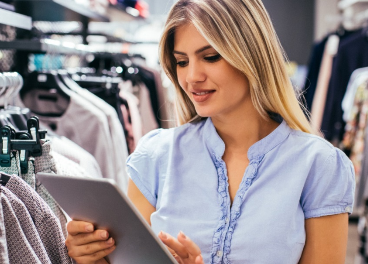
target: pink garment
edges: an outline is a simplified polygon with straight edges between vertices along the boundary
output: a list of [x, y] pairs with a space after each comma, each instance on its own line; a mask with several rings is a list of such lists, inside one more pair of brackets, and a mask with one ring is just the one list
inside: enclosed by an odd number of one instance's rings
[[133, 153], [136, 147], [136, 143], [134, 139], [133, 127], [131, 121], [131, 116], [129, 111], [124, 104], [121, 104], [120, 107], [122, 112], [126, 134], [125, 133], [126, 141], [128, 146], [129, 154]]
[[139, 101], [133, 94], [129, 92], [122, 89], [121, 88], [120, 94], [119, 92], [120, 97], [126, 100], [128, 104], [131, 117], [132, 129], [134, 141], [134, 150], [137, 145], [139, 140], [141, 139], [143, 135], [142, 131], [142, 123], [141, 118], [138, 107]]
[[317, 131], [319, 131], [321, 127], [326, 100], [330, 78], [331, 78], [333, 58], [336, 55], [339, 43], [339, 38], [335, 35], [331, 35], [328, 40], [324, 52], [320, 70], [316, 89], [313, 101], [311, 112], [311, 124], [313, 128]]

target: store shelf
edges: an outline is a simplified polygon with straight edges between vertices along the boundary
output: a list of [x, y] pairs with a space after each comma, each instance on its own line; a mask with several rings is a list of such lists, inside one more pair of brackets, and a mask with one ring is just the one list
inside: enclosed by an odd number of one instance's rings
[[7, 10], [0, 8], [0, 24], [3, 24], [19, 28], [30, 30], [32, 27], [32, 20], [30, 17], [20, 14]]
[[130, 21], [139, 19], [143, 19], [139, 16], [139, 11], [136, 9], [130, 7], [126, 7], [118, 4], [119, 5], [109, 5], [107, 12], [107, 13], [109, 16], [110, 21], [118, 22], [121, 21]]
[[15, 10], [14, 6], [11, 5], [0, 1], [0, 8], [3, 9], [10, 11], [15, 11]]
[[339, 9], [342, 10], [343, 10], [352, 6], [359, 3], [367, 3], [368, 5], [368, 0], [341, 0], [338, 4]]
[[110, 22], [109, 18], [96, 12], [85, 6], [79, 4], [72, 0], [39, 0], [35, 1], [29, 0], [14, 0], [16, 6], [16, 10], [24, 14], [28, 15], [32, 17], [34, 21], [63, 21], [69, 19], [61, 19], [62, 16], [71, 11], [75, 14], [83, 17], [97, 21], [104, 22]]
[[76, 45], [72, 43], [66, 42], [62, 42], [55, 40], [47, 39], [45, 40], [19, 40], [7, 42], [0, 41], [0, 49], [12, 49], [24, 51], [35, 52], [39, 53], [62, 54], [67, 54], [84, 55], [91, 54], [94, 52], [91, 48], [86, 45]]
[[68, 0], [51, 0], [54, 2], [77, 13], [82, 15], [88, 18], [103, 22], [109, 22], [109, 18], [91, 10], [86, 7], [76, 3], [74, 1]]

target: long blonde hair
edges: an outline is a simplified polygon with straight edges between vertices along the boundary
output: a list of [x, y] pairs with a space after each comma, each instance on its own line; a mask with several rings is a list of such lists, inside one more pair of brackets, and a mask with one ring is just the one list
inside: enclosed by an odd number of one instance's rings
[[261, 0], [180, 0], [171, 8], [160, 43], [160, 61], [164, 70], [174, 84], [176, 91], [176, 110], [179, 124], [183, 124], [200, 119], [190, 99], [179, 85], [176, 70], [177, 64], [173, 55], [175, 28], [191, 22], [215, 50], [230, 64], [245, 74], [249, 81], [252, 101], [255, 107], [262, 117], [268, 120], [268, 113], [277, 113], [284, 119], [291, 128], [303, 131], [312, 134], [312, 129], [302, 109], [303, 107], [298, 100], [286, 70], [285, 62], [287, 59], [265, 8]]

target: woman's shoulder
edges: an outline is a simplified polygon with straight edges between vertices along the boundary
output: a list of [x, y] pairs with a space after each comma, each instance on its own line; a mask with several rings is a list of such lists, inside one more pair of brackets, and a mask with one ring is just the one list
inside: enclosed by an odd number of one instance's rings
[[[148, 133], [141, 138], [136, 148], [135, 152], [152, 156], [160, 156], [160, 154], [166, 153], [175, 145], [179, 146], [182, 141], [187, 141], [188, 138], [197, 138], [198, 140], [198, 134], [201, 133], [201, 129], [203, 126], [203, 121], [193, 123], [188, 123], [177, 127], [165, 129], [162, 128], [153, 130]], [[192, 136], [197, 135], [197, 137]]]
[[352, 165], [350, 160], [343, 151], [338, 148], [334, 146], [329, 142], [320, 136], [296, 130], [291, 129], [289, 140], [290, 146], [299, 153], [295, 153], [293, 154], [301, 155], [305, 161], [309, 160], [315, 162], [315, 164], [319, 163], [328, 162], [332, 162], [333, 159], [335, 164], [336, 163], [343, 166], [351, 167]]

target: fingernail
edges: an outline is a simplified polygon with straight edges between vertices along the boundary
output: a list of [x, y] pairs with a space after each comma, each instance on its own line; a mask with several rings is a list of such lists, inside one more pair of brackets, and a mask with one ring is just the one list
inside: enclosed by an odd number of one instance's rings
[[179, 233], [183, 239], [186, 239], [186, 236], [185, 235], [181, 230], [180, 233]]
[[108, 232], [105, 231], [101, 233], [101, 237], [105, 239], [108, 238]]
[[87, 232], [92, 232], [94, 229], [93, 225], [87, 225], [85, 229]]
[[107, 240], [106, 243], [109, 244], [113, 244], [113, 238], [111, 238]]
[[162, 230], [160, 233], [162, 234], [160, 236], [162, 237], [160, 238], [167, 239], [167, 237], [166, 232], [165, 234]]

